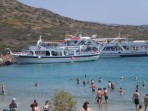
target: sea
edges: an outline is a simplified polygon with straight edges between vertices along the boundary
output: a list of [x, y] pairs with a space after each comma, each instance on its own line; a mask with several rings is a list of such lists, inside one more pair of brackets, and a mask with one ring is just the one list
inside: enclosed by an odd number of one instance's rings
[[[135, 111], [135, 105], [132, 98], [135, 91], [137, 85], [139, 86], [140, 100], [140, 104], [142, 104], [144, 110], [144, 104], [143, 100], [146, 93], [148, 93], [148, 85], [147, 83], [145, 89], [142, 85], [142, 82], [145, 80], [148, 84], [148, 57], [126, 57], [124, 58], [99, 58], [98, 60], [94, 61], [83, 62], [63, 63], [39, 64], [26, 64], [22, 65], [16, 64], [0, 67], [0, 83], [5, 83], [6, 94], [4, 95], [0, 94], [0, 110], [4, 109], [9, 107], [9, 105], [14, 97], [16, 98], [16, 102], [18, 105], [18, 111], [31, 111], [30, 103], [33, 103], [33, 100], [36, 99], [40, 107], [41, 111], [43, 111], [43, 106], [46, 100], [52, 101], [51, 100], [55, 91], [56, 90], [63, 90], [71, 94], [77, 103], [76, 108], [77, 106], [77, 111], [79, 111], [85, 101], [89, 101], [91, 108], [95, 111]], [[95, 81], [95, 85], [100, 88], [108, 87], [108, 81], [112, 81], [115, 85], [115, 90], [108, 89], [109, 97], [109, 102], [107, 106], [105, 103], [104, 98], [102, 99], [103, 103], [102, 108], [99, 108], [96, 99], [95, 101], [96, 93], [91, 92], [90, 83], [85, 86], [83, 84], [83, 80], [89, 81], [93, 79]], [[124, 91], [124, 95], [120, 95], [118, 91], [122, 87]], [[76, 78], [80, 78], [80, 84], [76, 84]], [[102, 80], [102, 83], [97, 82], [100, 76]], [[135, 76], [139, 78], [136, 82], [134, 79]], [[38, 85], [36, 88], [34, 85], [36, 82]], [[123, 80], [119, 79], [123, 76], [124, 78]]]

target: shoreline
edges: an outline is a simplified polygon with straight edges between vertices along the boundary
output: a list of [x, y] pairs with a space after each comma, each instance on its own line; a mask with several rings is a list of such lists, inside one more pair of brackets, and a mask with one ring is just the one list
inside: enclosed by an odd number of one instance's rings
[[4, 66], [9, 65], [16, 63], [15, 59], [13, 57], [12, 58], [10, 54], [1, 54], [0, 57], [0, 66]]

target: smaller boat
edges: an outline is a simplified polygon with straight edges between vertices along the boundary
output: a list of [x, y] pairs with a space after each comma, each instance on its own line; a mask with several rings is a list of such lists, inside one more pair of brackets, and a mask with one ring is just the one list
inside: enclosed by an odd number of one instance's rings
[[10, 49], [9, 48], [11, 56], [13, 56], [15, 59], [17, 63], [21, 64], [25, 64], [42, 63], [51, 63], [58, 62], [56, 63], [63, 62], [75, 62], [88, 61], [97, 60], [99, 57], [99, 52], [95, 50], [88, 50], [90, 51], [85, 50], [81, 50], [81, 47], [70, 48], [58, 46], [54, 47], [49, 47], [42, 43], [41, 36], [39, 41], [38, 41], [36, 46], [30, 46], [26, 53], [12, 53]]

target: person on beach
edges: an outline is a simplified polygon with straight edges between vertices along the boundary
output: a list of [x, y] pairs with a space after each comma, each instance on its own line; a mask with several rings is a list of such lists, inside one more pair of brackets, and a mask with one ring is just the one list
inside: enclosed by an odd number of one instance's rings
[[122, 88], [120, 86], [119, 94], [122, 95], [123, 95], [123, 91], [124, 92]]
[[142, 85], [145, 89], [146, 83], [146, 81], [143, 81]]
[[5, 94], [5, 87], [4, 83], [0, 84], [2, 85], [2, 94]]
[[89, 102], [87, 101], [85, 102], [84, 103], [84, 104], [82, 108], [81, 107], [80, 111], [93, 111], [89, 106]]
[[45, 103], [43, 107], [43, 110], [45, 111], [49, 111], [49, 102], [47, 101], [45, 101]]
[[17, 111], [17, 109], [16, 98], [13, 98], [11, 104], [9, 105], [10, 107], [10, 111]]
[[142, 105], [139, 105], [138, 111], [144, 111], [142, 109]]
[[76, 80], [78, 85], [79, 83], [80, 85], [80, 79], [78, 78]]
[[133, 95], [133, 99], [135, 103], [136, 107], [136, 111], [138, 108], [138, 107], [140, 100], [140, 95], [137, 89], [136, 91]]
[[102, 88], [104, 89], [104, 95], [103, 93], [105, 100], [106, 104], [108, 104], [108, 90], [106, 88]]
[[102, 108], [102, 89], [100, 88], [98, 88], [98, 90], [96, 98], [98, 102], [100, 108], [101, 106]]
[[146, 94], [146, 96], [144, 98], [145, 110], [143, 111], [146, 111], [148, 104], [148, 94]]

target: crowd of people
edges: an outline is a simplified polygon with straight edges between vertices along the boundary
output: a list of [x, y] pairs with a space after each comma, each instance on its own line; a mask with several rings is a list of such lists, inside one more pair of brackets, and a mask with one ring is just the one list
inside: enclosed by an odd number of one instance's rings
[[[102, 107], [102, 100], [104, 96], [104, 98], [105, 104], [108, 105], [108, 101], [109, 99], [108, 94], [108, 90], [115, 90], [115, 84], [113, 82], [109, 81], [108, 82], [108, 86], [104, 87], [103, 88], [103, 89], [99, 87], [96, 87], [95, 83], [96, 81], [95, 82], [92, 78], [89, 82], [89, 79], [88, 81], [84, 80], [82, 83], [84, 86], [89, 85], [90, 85], [90, 87], [92, 91], [92, 92], [96, 92], [96, 98], [95, 98], [97, 103], [100, 108]], [[140, 86], [136, 85], [136, 89], [134, 94], [133, 95], [133, 101], [136, 107], [136, 111], [145, 111], [147, 110], [148, 102], [148, 94], [146, 94], [143, 101], [144, 103], [144, 109], [140, 103], [140, 98], [139, 87]], [[16, 102], [16, 98], [13, 98], [11, 104], [10, 102], [9, 108], [2, 110], [5, 111], [17, 111], [18, 106], [17, 106]], [[39, 108], [36, 98], [33, 103], [30, 105], [31, 109], [31, 111], [40, 111], [40, 106]], [[85, 101], [84, 104], [80, 110], [81, 111], [93, 111], [89, 106], [89, 101]], [[43, 107], [43, 111], [49, 111], [50, 108], [49, 101], [46, 100], [44, 105]], [[5, 85], [3, 82], [1, 85], [1, 92], [4, 96], [6, 94]], [[124, 93], [124, 91], [122, 87], [120, 87], [120, 89], [118, 91], [120, 95], [123, 95]], [[80, 79], [78, 78], [76, 78], [76, 82], [77, 84], [81, 84]], [[101, 84], [103, 82], [101, 77], [99, 77], [98, 82]], [[145, 89], [146, 85], [146, 81], [143, 81], [142, 84], [142, 85]], [[134, 80], [137, 81], [138, 81], [138, 77], [134, 77]], [[35, 83], [35, 87], [39, 86], [38, 85], [38, 83]], [[123, 80], [124, 78], [123, 76], [119, 79]], [[85, 77], [86, 79], [86, 74]]]
[[[92, 80], [90, 82], [85, 80], [82, 82], [85, 87], [86, 84], [90, 84], [90, 88], [91, 88], [93, 93], [94, 91], [95, 93], [96, 89], [98, 89], [96, 93], [96, 102], [97, 102], [99, 107], [101, 108], [102, 106], [102, 99], [104, 96], [105, 104], [108, 105], [108, 89], [113, 90], [115, 90], [115, 84], [113, 82], [109, 81], [108, 82], [108, 86], [103, 88], [103, 90], [102, 92], [102, 88], [96, 87], [95, 82], [92, 78]], [[133, 101], [136, 107], [136, 109], [135, 107], [136, 111], [145, 111], [147, 110], [148, 102], [148, 94], [146, 94], [143, 101], [144, 103], [144, 108], [143, 108], [141, 103], [140, 105], [140, 98], [139, 87], [140, 86], [136, 85], [135, 94], [134, 92], [132, 99], [133, 97]], [[80, 108], [80, 111], [92, 111], [91, 107], [90, 109], [89, 107], [88, 110], [82, 110], [86, 108], [83, 107], [86, 106], [88, 107], [89, 102], [87, 101], [86, 101], [83, 106], [81, 110]], [[120, 89], [118, 91], [120, 95], [123, 95], [124, 93], [124, 91], [122, 87], [120, 87]], [[143, 88], [147, 87], [146, 86], [146, 81], [143, 81], [142, 84]], [[80, 80], [78, 77], [76, 80], [77, 84], [80, 84]], [[101, 83], [102, 83], [102, 79], [103, 78], [99, 77], [98, 82]], [[138, 77], [136, 75], [134, 78], [135, 81], [138, 81]], [[123, 80], [124, 78], [123, 76], [119, 79]], [[86, 74], [85, 77], [86, 79]]]

